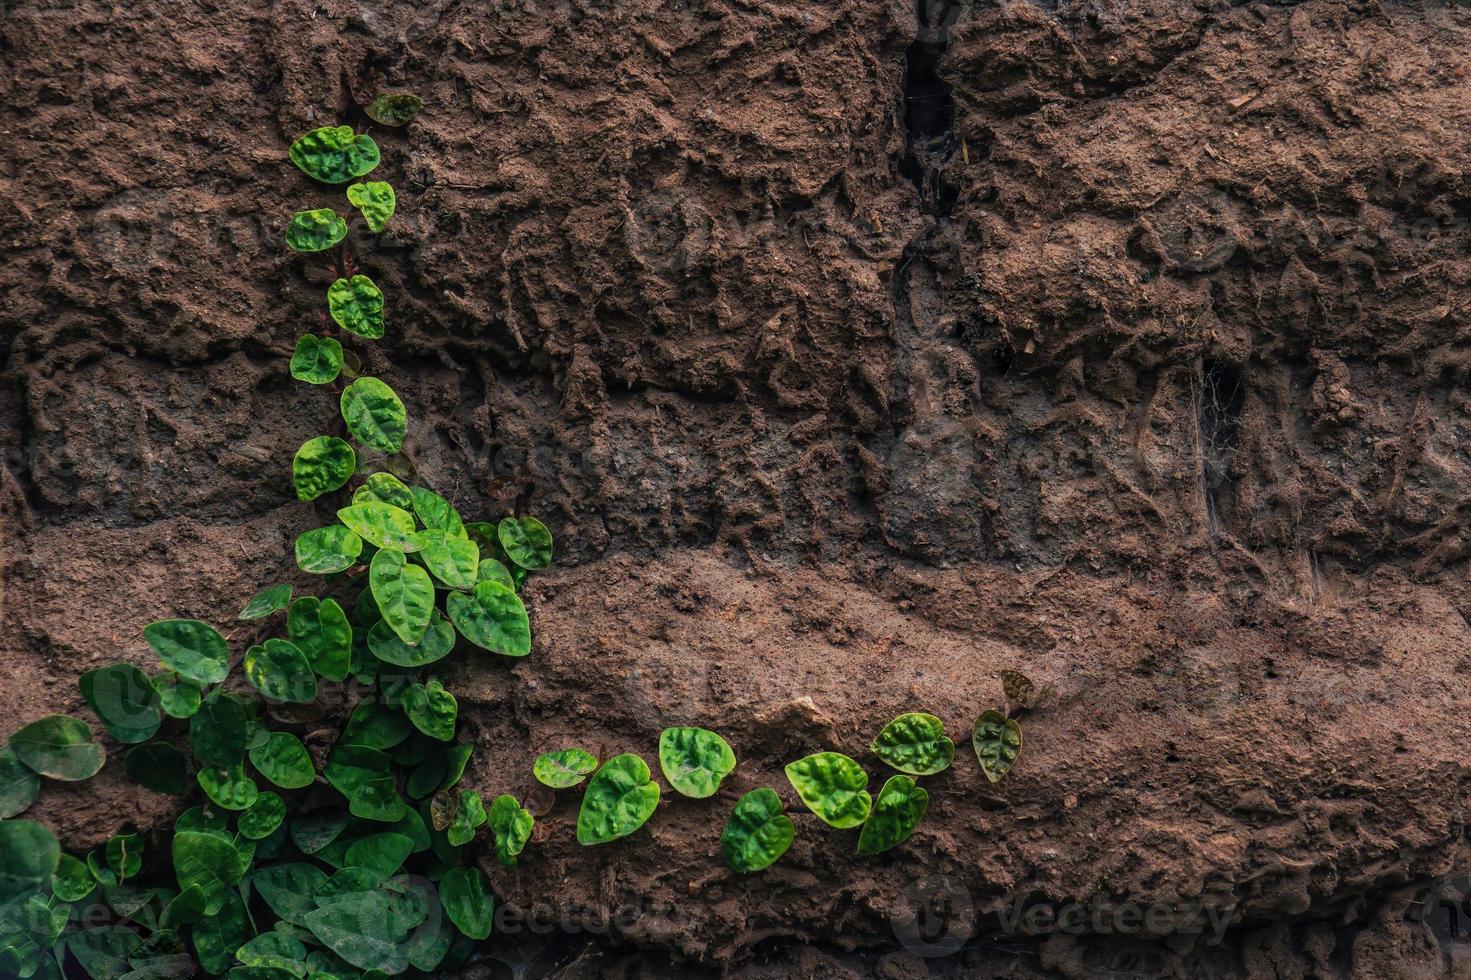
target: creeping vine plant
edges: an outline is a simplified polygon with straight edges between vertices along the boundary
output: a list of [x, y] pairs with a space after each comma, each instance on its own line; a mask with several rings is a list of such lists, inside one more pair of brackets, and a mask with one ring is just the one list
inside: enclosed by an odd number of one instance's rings
[[[553, 536], [538, 519], [519, 513], [467, 524], [447, 498], [395, 476], [415, 469], [402, 457], [410, 429], [407, 408], [388, 382], [361, 369], [374, 360], [361, 345], [390, 332], [384, 293], [350, 256], [349, 227], [359, 214], [373, 236], [385, 231], [399, 203], [389, 182], [363, 179], [381, 163], [376, 141], [349, 126], [327, 126], [296, 139], [289, 158], [308, 178], [344, 188], [349, 208], [313, 207], [290, 217], [284, 242], [298, 253], [329, 253], [339, 274], [324, 296], [323, 330], [298, 337], [288, 367], [293, 379], [334, 392], [341, 428], [310, 437], [295, 451], [290, 477], [297, 499], [334, 519], [297, 537], [292, 551], [299, 571], [317, 582], [300, 595], [290, 582], [268, 586], [246, 602], [229, 631], [190, 617], [155, 621], [141, 631], [160, 668], [151, 676], [128, 662], [88, 670], [79, 691], [109, 736], [127, 746], [125, 772], [141, 786], [185, 801], [165, 855], [145, 855], [142, 836], [122, 833], [83, 859], [65, 855], [43, 825], [15, 817], [36, 800], [43, 780], [83, 781], [102, 769], [106, 751], [82, 720], [54, 714], [19, 728], [0, 751], [0, 976], [56, 978], [71, 961], [92, 978], [206, 974], [245, 980], [433, 975], [457, 968], [491, 932], [494, 897], [469, 845], [483, 834], [499, 863], [514, 868], [534, 836], [534, 812], [510, 794], [486, 801], [460, 785], [475, 745], [459, 739], [459, 704], [438, 671], [455, 650], [522, 658], [533, 646], [521, 590], [527, 576], [552, 564]], [[914, 781], [949, 768], [956, 749], [933, 714], [909, 713], [894, 719], [872, 742], [873, 755], [898, 770], [872, 798], [863, 766], [838, 752], [819, 752], [785, 767], [793, 789], [816, 817], [836, 828], [859, 828], [858, 853], [875, 854], [906, 841], [924, 814], [929, 794]], [[639, 831], [665, 799], [645, 759], [631, 753], [604, 760], [574, 746], [537, 757], [531, 775], [550, 789], [582, 793], [574, 832], [582, 845], [603, 845]], [[752, 874], [773, 865], [792, 845], [797, 828], [774, 789], [758, 787], [735, 801], [719, 847], [732, 870]], [[696, 802], [716, 796], [737, 767], [736, 753], [720, 734], [697, 727], [670, 727], [659, 738], [656, 760], [670, 787]], [[1020, 728], [1002, 712], [986, 711], [976, 723], [972, 740], [986, 778], [995, 783], [1013, 767], [1021, 747]], [[380, 95], [364, 112], [380, 126], [404, 126], [422, 106], [414, 95]], [[316, 725], [348, 680], [361, 692], [335, 741]], [[1008, 671], [1008, 702], [1030, 694], [1030, 681]], [[73, 922], [88, 899], [105, 912], [105, 921]]]

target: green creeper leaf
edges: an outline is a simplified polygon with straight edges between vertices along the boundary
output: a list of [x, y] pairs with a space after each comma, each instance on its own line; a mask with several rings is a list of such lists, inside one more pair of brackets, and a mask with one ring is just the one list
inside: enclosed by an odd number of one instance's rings
[[145, 640], [164, 665], [183, 677], [200, 685], [211, 685], [223, 682], [228, 676], [229, 649], [225, 640], [213, 627], [195, 620], [166, 620], [153, 623], [145, 627], [143, 632]]
[[364, 109], [369, 118], [382, 125], [396, 127], [405, 125], [421, 110], [423, 103], [419, 97], [406, 93], [385, 93], [377, 95]]
[[52, 881], [52, 891], [56, 898], [64, 902], [75, 902], [83, 900], [95, 889], [97, 882], [83, 862], [67, 854], [61, 854]]
[[289, 158], [309, 177], [327, 184], [341, 184], [368, 173], [378, 165], [380, 158], [379, 148], [369, 136], [355, 134], [351, 126], [323, 126], [296, 139], [289, 148]]
[[445, 913], [462, 934], [471, 940], [485, 940], [492, 931], [494, 908], [493, 901], [487, 891], [484, 873], [478, 868], [451, 868], [440, 881], [440, 895]]
[[379, 883], [397, 873], [412, 852], [413, 843], [410, 837], [392, 832], [385, 832], [366, 836], [356, 841], [346, 851], [347, 867], [368, 870]]
[[927, 791], [917, 786], [911, 777], [904, 775], [894, 775], [887, 780], [874, 803], [872, 811], [862, 828], [857, 847], [858, 853], [864, 855], [876, 854], [894, 847], [907, 839], [926, 812], [928, 801]]
[[345, 612], [334, 599], [320, 600], [314, 597], [303, 597], [293, 603], [288, 614], [288, 634], [290, 641], [300, 649], [316, 673], [329, 680], [344, 681], [348, 673], [352, 644], [352, 629]]
[[500, 795], [493, 803], [489, 811], [488, 821], [495, 841], [498, 860], [506, 867], [515, 867], [516, 859], [530, 839], [534, 824], [532, 813], [522, 807], [512, 795]]
[[412, 684], [403, 691], [404, 711], [415, 727], [428, 736], [446, 742], [453, 741], [457, 716], [457, 701], [438, 680], [432, 679], [425, 685]]
[[650, 780], [650, 769], [638, 755], [624, 754], [610, 759], [590, 780], [584, 794], [577, 822], [577, 839], [583, 845], [607, 843], [635, 832], [653, 815], [660, 798], [659, 786]]
[[216, 913], [198, 919], [193, 928], [193, 944], [201, 967], [207, 974], [216, 975], [225, 973], [233, 961], [234, 951], [254, 934], [254, 929], [249, 920], [244, 904], [237, 894], [229, 893]]
[[409, 965], [402, 945], [408, 936], [402, 928], [396, 936], [393, 927], [397, 920], [393, 913], [388, 895], [380, 890], [355, 893], [351, 898], [335, 901], [304, 916], [303, 921], [317, 939], [345, 962], [361, 970], [375, 970], [391, 975], [404, 972]]
[[479, 561], [476, 581], [496, 581], [512, 591], [516, 591], [516, 583], [510, 572], [503, 563], [496, 559], [489, 558]]
[[341, 521], [369, 543], [379, 548], [405, 553], [415, 552], [419, 548], [413, 515], [402, 509], [391, 505], [374, 502], [363, 502], [338, 510], [338, 516]]
[[261, 619], [285, 608], [289, 602], [293, 591], [291, 584], [279, 584], [265, 588], [250, 600], [238, 615], [238, 619], [247, 621]]
[[262, 645], [249, 648], [243, 662], [243, 671], [248, 682], [269, 700], [297, 703], [308, 703], [316, 698], [316, 679], [310, 663], [303, 652], [290, 641], [278, 638], [269, 638]]
[[0, 822], [0, 908], [41, 888], [50, 882], [58, 867], [61, 853], [59, 845], [52, 833], [41, 824], [26, 819], [11, 819]]
[[299, 567], [305, 572], [312, 574], [331, 574], [348, 569], [356, 562], [362, 551], [363, 539], [349, 527], [335, 525], [306, 532], [297, 538], [295, 545], [295, 556]]
[[314, 209], [294, 213], [288, 224], [285, 235], [287, 245], [293, 250], [304, 253], [312, 253], [324, 251], [333, 247], [345, 239], [347, 234], [347, 225], [345, 220], [330, 209]]
[[393, 474], [385, 472], [377, 472], [368, 476], [365, 482], [354, 494], [353, 503], [378, 502], [388, 504], [406, 510], [413, 509], [413, 496], [408, 487]]
[[538, 781], [554, 789], [563, 789], [575, 786], [582, 782], [585, 777], [596, 770], [598, 763], [593, 755], [577, 748], [569, 748], [539, 755], [533, 765], [533, 774]]
[[167, 742], [158, 742], [135, 747], [128, 752], [125, 758], [126, 771], [133, 780], [151, 790], [172, 795], [182, 795], [189, 791], [190, 784], [185, 756], [177, 747]]
[[298, 339], [290, 364], [290, 371], [293, 378], [306, 383], [317, 385], [329, 384], [338, 377], [343, 366], [343, 348], [338, 340], [328, 337], [321, 337], [308, 333]]
[[304, 814], [293, 817], [290, 826], [290, 837], [300, 851], [309, 855], [314, 854], [337, 839], [349, 822], [349, 815], [339, 809], [331, 808], [309, 814]]
[[456, 786], [462, 778], [467, 764], [473, 752], [473, 743], [464, 743], [451, 746], [448, 752], [446, 763], [446, 773], [440, 786], [440, 790], [448, 790]]
[[771, 788], [761, 788], [746, 794], [738, 801], [720, 839], [722, 851], [730, 867], [738, 872], [750, 873], [762, 870], [774, 863], [788, 850], [795, 836], [795, 824], [785, 813], [779, 795]]
[[122, 926], [105, 926], [73, 933], [67, 940], [67, 947], [87, 974], [95, 980], [107, 980], [125, 975], [129, 970], [129, 958], [142, 942], [136, 933]]
[[479, 547], [467, 538], [450, 537], [440, 530], [430, 529], [419, 533], [421, 548], [420, 555], [429, 571], [447, 587], [459, 589], [472, 589], [478, 581]]
[[106, 755], [104, 748], [96, 742], [90, 729], [82, 720], [62, 715], [50, 715], [27, 725], [12, 734], [9, 740], [10, 749], [20, 761], [37, 774], [61, 781], [80, 781], [89, 778], [101, 769]]
[[349, 800], [359, 787], [370, 780], [390, 774], [391, 758], [382, 751], [358, 745], [338, 743], [333, 749], [323, 773], [328, 782]]
[[[352, 436], [363, 445], [391, 455], [400, 451], [407, 430], [407, 414], [402, 401], [387, 384], [374, 377], [361, 377], [345, 388], [340, 399], [342, 415]], [[363, 535], [371, 541], [372, 537]]]
[[236, 950], [236, 959], [247, 968], [255, 967], [267, 972], [255, 971], [245, 978], [241, 977], [242, 970], [238, 968], [231, 973], [229, 980], [276, 980], [276, 977], [287, 978], [306, 977], [306, 971], [300, 962], [305, 958], [306, 948], [299, 938], [281, 931], [274, 930], [260, 934]]
[[166, 906], [160, 918], [160, 923], [164, 928], [173, 929], [179, 926], [199, 923], [205, 918], [204, 907], [204, 892], [197, 884], [177, 894]]
[[402, 641], [389, 625], [382, 621], [373, 626], [368, 635], [368, 647], [374, 656], [388, 664], [410, 669], [415, 669], [440, 660], [452, 651], [455, 643], [455, 634], [453, 628], [436, 610], [432, 613], [429, 628], [417, 646], [410, 646]]
[[401, 711], [386, 701], [380, 704], [376, 699], [366, 698], [358, 704], [349, 718], [340, 740], [342, 744], [361, 746], [382, 750], [390, 749], [403, 743], [412, 733], [412, 727]]
[[441, 531], [449, 538], [467, 538], [466, 528], [458, 511], [443, 497], [423, 487], [414, 487], [411, 492], [414, 511], [427, 529]]
[[385, 335], [384, 295], [370, 277], [359, 274], [347, 279], [337, 279], [328, 289], [329, 312], [333, 320], [347, 332], [372, 340], [380, 339]]
[[218, 768], [230, 768], [243, 762], [247, 741], [247, 717], [242, 703], [227, 695], [217, 694], [205, 700], [191, 720], [190, 731], [190, 748], [201, 764]]
[[317, 907], [313, 897], [317, 888], [327, 880], [327, 875], [314, 865], [303, 863], [291, 863], [260, 869], [252, 875], [251, 884], [269, 908], [280, 918], [294, 925], [302, 926], [305, 914]]
[[[350, 444], [339, 438], [328, 436], [319, 436], [303, 442], [293, 461], [293, 478], [298, 500], [307, 501], [316, 499], [345, 485], [356, 471], [357, 457]], [[289, 599], [289, 593], [277, 608], [283, 608]]]
[[208, 768], [200, 770], [197, 775], [197, 781], [209, 799], [223, 809], [234, 811], [247, 810], [258, 801], [258, 788], [254, 780], [245, 775], [243, 764], [226, 769]]
[[192, 718], [199, 708], [202, 695], [201, 688], [193, 682], [182, 678], [172, 671], [166, 671], [153, 678], [152, 683], [158, 695], [161, 709], [170, 717], [181, 719]]
[[349, 186], [346, 192], [348, 199], [362, 214], [371, 231], [376, 234], [381, 234], [385, 230], [395, 211], [396, 201], [394, 190], [390, 184], [380, 181], [369, 181]]
[[1023, 744], [1021, 728], [1016, 721], [993, 709], [988, 709], [979, 716], [973, 729], [973, 744], [983, 772], [990, 784], [998, 782], [1011, 770], [1019, 756]]
[[661, 769], [673, 788], [684, 795], [695, 798], [707, 798], [715, 794], [724, 778], [732, 772], [736, 765], [736, 758], [729, 744], [718, 734], [701, 728], [689, 727], [671, 727], [662, 731], [659, 742], [659, 758]]
[[0, 749], [0, 819], [7, 819], [15, 816], [27, 809], [39, 795], [39, 779], [34, 772], [24, 765], [14, 751], [7, 747]]
[[205, 916], [213, 916], [224, 906], [232, 888], [243, 876], [245, 869], [240, 853], [227, 840], [210, 833], [183, 831], [175, 834], [172, 844], [172, 853], [175, 872], [181, 891], [197, 885], [203, 894]]
[[350, 798], [349, 811], [353, 816], [367, 820], [395, 823], [404, 818], [408, 808], [399, 795], [394, 778], [390, 776], [380, 776], [366, 781], [355, 789]]
[[527, 516], [519, 518], [508, 517], [501, 520], [498, 526], [498, 538], [507, 555], [520, 567], [529, 570], [545, 569], [551, 563], [553, 542], [549, 530], [536, 518]]
[[449, 617], [461, 634], [472, 643], [497, 653], [510, 656], [524, 656], [530, 652], [531, 644], [529, 622], [524, 605], [516, 594], [498, 582], [482, 581], [476, 584], [472, 593], [451, 592], [444, 601]]
[[142, 869], [143, 840], [141, 835], [116, 835], [109, 840], [104, 848], [107, 865], [120, 881], [136, 876]]
[[460, 791], [456, 810], [446, 831], [448, 842], [454, 846], [460, 846], [473, 840], [476, 830], [486, 822], [488, 817], [481, 797], [475, 791]]
[[238, 828], [242, 836], [252, 840], [261, 840], [271, 835], [283, 823], [286, 813], [285, 803], [279, 795], [269, 790], [258, 794], [255, 802], [239, 817]]
[[370, 566], [369, 583], [385, 622], [405, 644], [418, 644], [424, 639], [434, 609], [435, 593], [429, 574], [421, 567], [407, 563], [402, 553], [385, 549], [375, 554]]
[[85, 672], [79, 679], [80, 691], [109, 734], [119, 742], [130, 744], [146, 741], [159, 729], [162, 719], [157, 692], [147, 675], [131, 664], [117, 664]]
[[270, 782], [284, 789], [300, 789], [309, 785], [315, 780], [315, 772], [310, 755], [296, 735], [284, 732], [272, 732], [266, 742], [249, 750], [250, 762]]
[[924, 713], [907, 713], [897, 717], [882, 730], [871, 745], [872, 750], [880, 759], [901, 772], [919, 776], [936, 774], [947, 768], [953, 760], [955, 750], [954, 743], [944, 735], [943, 722], [936, 716]]
[[838, 829], [856, 827], [863, 823], [871, 810], [871, 796], [866, 790], [868, 776], [857, 762], [841, 753], [824, 752], [812, 755], [787, 765], [785, 769], [788, 779], [806, 805], [823, 821]]

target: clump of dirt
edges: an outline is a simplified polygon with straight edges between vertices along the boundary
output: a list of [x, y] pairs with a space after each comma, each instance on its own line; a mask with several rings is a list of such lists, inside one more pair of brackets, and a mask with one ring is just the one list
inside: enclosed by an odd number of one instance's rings
[[[520, 664], [463, 657], [454, 682], [481, 744], [472, 778], [482, 792], [520, 791], [534, 753], [574, 743], [649, 754], [664, 724], [701, 723], [725, 733], [742, 759], [735, 788], [785, 787], [781, 763], [823, 747], [858, 755], [894, 713], [928, 709], [959, 734], [999, 697], [998, 670], [1018, 666], [1058, 694], [1028, 718], [1021, 766], [996, 788], [965, 760], [931, 783], [931, 812], [908, 844], [874, 860], [804, 814], [790, 855], [754, 879], [730, 875], [716, 853], [725, 807], [675, 799], [634, 839], [592, 851], [572, 843], [570, 798], [544, 818], [551, 832], [515, 873], [487, 866], [510, 910], [607, 926], [566, 933], [539, 968], [569, 977], [706, 968], [758, 976], [1429, 975], [1442, 955], [1408, 914], [1434, 881], [1465, 867], [1468, 593], [1467, 321], [1471, 15], [1455, 4], [1155, 2], [691, 2], [276, 0], [195, 6], [15, 0], [4, 7], [0, 241], [1, 706], [14, 723], [81, 706], [75, 676], [117, 658], [148, 662], [139, 627], [166, 614], [226, 619], [253, 590], [290, 572], [289, 541], [323, 517], [291, 498], [291, 450], [327, 423], [334, 406], [290, 381], [284, 352], [318, 317], [325, 270], [284, 253], [278, 238], [290, 211], [328, 202], [284, 157], [288, 140], [389, 86], [414, 89], [429, 106], [403, 133], [377, 133], [402, 213], [366, 263], [389, 297], [390, 336], [370, 363], [406, 396], [421, 475], [470, 515], [495, 513], [522, 491], [558, 535], [559, 569], [533, 586], [537, 649]], [[110, 766], [96, 782], [47, 790], [36, 811], [78, 848], [125, 826], [161, 827], [172, 811]], [[1212, 907], [1225, 933], [1158, 938], [1008, 925], [1019, 907]], [[960, 903], [960, 951], [905, 940], [905, 909], [940, 895]]]

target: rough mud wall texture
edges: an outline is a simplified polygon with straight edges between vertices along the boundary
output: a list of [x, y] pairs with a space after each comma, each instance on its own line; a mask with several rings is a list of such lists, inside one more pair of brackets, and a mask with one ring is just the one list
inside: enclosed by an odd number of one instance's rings
[[[517, 872], [489, 869], [508, 905], [595, 916], [639, 908], [562, 970], [568, 976], [619, 975], [669, 955], [751, 975], [1431, 976], [1442, 955], [1406, 913], [1429, 882], [1466, 866], [1468, 603], [1467, 323], [1471, 17], [1455, 3], [1030, 2], [537, 0], [225, 0], [212, 4], [10, 0], [0, 13], [5, 95], [0, 101], [0, 439], [4, 445], [0, 711], [14, 723], [80, 706], [75, 676], [118, 657], [147, 662], [137, 629], [168, 613], [225, 619], [252, 590], [289, 572], [289, 540], [321, 519], [291, 499], [286, 460], [334, 409], [287, 377], [285, 351], [319, 316], [325, 269], [282, 253], [283, 217], [329, 198], [286, 163], [286, 142], [387, 83], [417, 90], [430, 106], [402, 135], [384, 135], [385, 175], [402, 189], [398, 227], [365, 262], [390, 297], [391, 337], [370, 359], [409, 400], [420, 472], [471, 515], [496, 510], [491, 481], [507, 476], [559, 535], [561, 569], [532, 588], [538, 648], [517, 665], [469, 657], [456, 672], [481, 792], [519, 791], [534, 753], [572, 741], [649, 754], [666, 723], [717, 727], [742, 755], [737, 788], [783, 784], [781, 763], [819, 748], [857, 753], [895, 712], [930, 709], [959, 733], [1000, 695], [995, 672], [1020, 666], [1058, 694], [1029, 718], [1022, 766], [996, 789], [966, 759], [932, 783], [932, 811], [907, 845], [873, 860], [805, 815], [789, 857], [755, 880], [730, 876], [714, 852], [724, 809], [675, 800], [636, 838], [591, 852], [571, 844], [572, 800], [546, 817], [551, 836]], [[1209, 902], [1232, 913], [1226, 941], [1006, 933], [1007, 912], [1070, 899], [1112, 906]], [[80, 847], [127, 823], [161, 827], [170, 803], [128, 786], [114, 766], [86, 787], [48, 788], [38, 809]], [[940, 881], [968, 896], [965, 951], [927, 959], [897, 944], [890, 911], [914, 883]]]

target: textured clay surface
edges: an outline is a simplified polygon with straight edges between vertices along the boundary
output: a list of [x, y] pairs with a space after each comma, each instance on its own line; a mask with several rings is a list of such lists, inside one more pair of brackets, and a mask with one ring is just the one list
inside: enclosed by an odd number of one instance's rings
[[[797, 842], [782, 863], [754, 878], [726, 871], [716, 841], [730, 801], [669, 800], [642, 833], [593, 851], [574, 844], [575, 797], [563, 794], [517, 871], [486, 865], [507, 908], [546, 918], [613, 918], [611, 929], [506, 947], [535, 976], [1003, 976], [1438, 977], [1443, 955], [1415, 917], [1427, 888], [1468, 866], [1471, 483], [1471, 301], [1471, 13], [1449, 0], [980, 2], [697, 0], [222, 0], [216, 4], [13, 0], [0, 9], [0, 535], [0, 710], [9, 726], [82, 706], [75, 677], [117, 657], [148, 663], [139, 628], [168, 614], [225, 621], [256, 588], [290, 574], [289, 541], [322, 517], [291, 497], [289, 453], [331, 420], [333, 400], [289, 380], [286, 351], [319, 317], [328, 270], [278, 245], [287, 215], [331, 200], [286, 162], [288, 140], [392, 86], [418, 91], [428, 108], [406, 131], [377, 134], [401, 216], [363, 265], [388, 293], [389, 339], [365, 356], [410, 402], [410, 450], [424, 479], [473, 516], [498, 514], [523, 491], [559, 539], [559, 567], [530, 586], [537, 648], [522, 662], [464, 655], [454, 671], [481, 793], [524, 792], [533, 755], [570, 744], [652, 755], [665, 724], [718, 728], [741, 756], [733, 789], [775, 786], [796, 811]], [[902, 710], [935, 712], [961, 744], [956, 767], [930, 781], [931, 811], [909, 843], [873, 859], [798, 807], [781, 764], [822, 748], [850, 752], [881, 778], [868, 741]], [[81, 848], [127, 825], [165, 827], [172, 803], [129, 785], [116, 756], [100, 778], [77, 788], [47, 787], [35, 811]], [[1212, 907], [1224, 937], [1010, 930], [1011, 909], [1066, 902]], [[964, 737], [1008, 667], [1056, 690], [1026, 718], [1023, 760], [999, 787], [985, 784]], [[892, 909], [938, 881], [971, 903], [958, 953], [898, 940]]]

